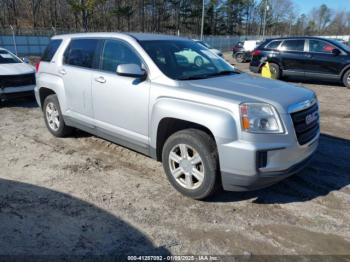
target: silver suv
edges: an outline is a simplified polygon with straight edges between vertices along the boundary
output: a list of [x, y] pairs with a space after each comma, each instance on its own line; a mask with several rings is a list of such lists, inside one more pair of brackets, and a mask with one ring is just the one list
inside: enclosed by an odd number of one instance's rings
[[36, 98], [43, 111], [47, 127], [54, 136], [61, 137], [69, 135], [75, 127], [144, 154], [162, 162], [167, 176], [171, 184], [184, 195], [197, 199], [203, 199], [222, 187], [226, 190], [238, 191], [262, 188], [277, 182], [297, 172], [304, 167], [317, 148], [320, 130], [318, 103], [314, 91], [281, 82], [265, 79], [238, 72], [227, 62], [204, 47], [190, 40], [172, 36], [144, 34], [90, 33], [57, 36], [53, 37], [38, 68], [37, 75]]

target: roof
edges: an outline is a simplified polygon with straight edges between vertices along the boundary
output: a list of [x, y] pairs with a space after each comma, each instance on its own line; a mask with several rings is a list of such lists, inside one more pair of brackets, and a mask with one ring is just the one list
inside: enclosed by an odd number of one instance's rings
[[189, 39], [173, 35], [160, 34], [144, 33], [124, 33], [131, 36], [135, 38], [140, 41], [155, 40], [187, 40]]
[[290, 36], [288, 37], [283, 37], [269, 38], [265, 39], [268, 40], [278, 40], [293, 39], [323, 39], [321, 40], [325, 39], [329, 40], [329, 38], [314, 36]]
[[178, 36], [161, 34], [143, 33], [128, 33], [108, 32], [100, 32], [98, 33], [78, 33], [72, 34], [58, 35], [53, 37], [54, 39], [57, 38], [63, 39], [68, 38], [68, 39], [74, 37], [108, 37], [129, 36], [139, 41], [156, 40], [189, 40], [186, 38], [180, 37]]

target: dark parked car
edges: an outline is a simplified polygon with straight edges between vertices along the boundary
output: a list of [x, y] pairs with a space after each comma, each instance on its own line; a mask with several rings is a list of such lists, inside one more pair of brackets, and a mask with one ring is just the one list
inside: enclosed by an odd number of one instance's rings
[[265, 41], [254, 50], [252, 54], [252, 59], [250, 65], [251, 72], [259, 73], [263, 65], [268, 61], [273, 78], [278, 79], [284, 76], [295, 76], [308, 77], [316, 79], [335, 80], [340, 80], [346, 87], [350, 88], [350, 47], [335, 40], [312, 37], [295, 37], [291, 38], [287, 38], [269, 39]]

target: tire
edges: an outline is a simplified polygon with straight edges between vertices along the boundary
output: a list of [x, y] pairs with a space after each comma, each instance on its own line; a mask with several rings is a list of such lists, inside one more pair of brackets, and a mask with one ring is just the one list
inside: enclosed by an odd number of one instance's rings
[[239, 63], [244, 63], [245, 61], [244, 54], [242, 53], [236, 53], [235, 58], [235, 60]]
[[343, 80], [342, 78], [343, 84], [343, 85], [349, 89], [350, 89], [350, 70], [348, 70], [348, 72], [347, 70], [343, 76]]
[[277, 80], [281, 78], [281, 74], [280, 67], [279, 68], [278, 64], [273, 63], [269, 63], [270, 70], [271, 74], [271, 78]]
[[56, 95], [48, 95], [44, 101], [43, 110], [45, 122], [47, 127], [51, 134], [57, 137], [65, 137], [72, 133], [73, 129], [73, 128], [66, 125], [63, 118], [59, 104], [58, 99]]
[[[203, 131], [195, 129], [186, 129], [175, 133], [168, 138], [164, 145], [162, 153], [163, 167], [168, 178], [168, 179], [174, 188], [185, 196], [195, 199], [204, 199], [214, 194], [220, 187], [219, 163], [217, 150], [215, 142], [208, 134]], [[183, 156], [182, 152], [187, 152], [187, 157], [181, 157]], [[196, 163], [191, 163], [191, 159], [195, 162]]]

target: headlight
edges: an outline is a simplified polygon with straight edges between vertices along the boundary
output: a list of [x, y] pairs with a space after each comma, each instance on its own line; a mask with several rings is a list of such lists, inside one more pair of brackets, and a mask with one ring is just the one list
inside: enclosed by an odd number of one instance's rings
[[240, 105], [241, 123], [243, 131], [254, 133], [283, 133], [283, 128], [279, 117], [276, 110], [272, 105], [261, 103], [244, 103]]

